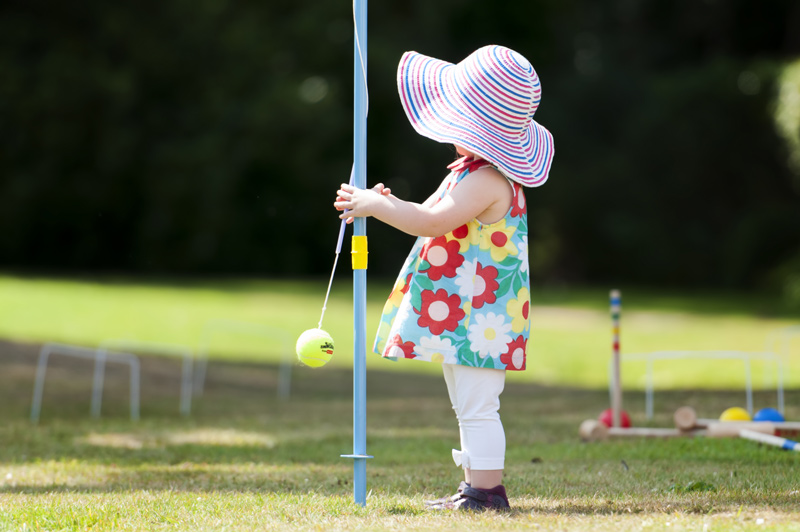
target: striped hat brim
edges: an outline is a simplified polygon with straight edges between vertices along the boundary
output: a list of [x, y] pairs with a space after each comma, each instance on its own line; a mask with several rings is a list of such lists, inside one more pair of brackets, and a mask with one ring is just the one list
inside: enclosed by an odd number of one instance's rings
[[[549, 131], [531, 118], [524, 129], [515, 131], [506, 127], [502, 117], [520, 113], [520, 101], [513, 95], [513, 72], [503, 81], [510, 85], [509, 91], [501, 93], [480, 86], [480, 79], [468, 79], [477, 89], [473, 101], [466, 99], [456, 80], [458, 65], [413, 52], [405, 52], [398, 66], [398, 88], [402, 105], [409, 120], [418, 133], [437, 142], [457, 144], [491, 162], [507, 177], [527, 187], [540, 186], [547, 180], [554, 155], [553, 140]], [[532, 116], [538, 102], [538, 95], [535, 104], [527, 111]], [[536, 77], [535, 91], [541, 91]]]

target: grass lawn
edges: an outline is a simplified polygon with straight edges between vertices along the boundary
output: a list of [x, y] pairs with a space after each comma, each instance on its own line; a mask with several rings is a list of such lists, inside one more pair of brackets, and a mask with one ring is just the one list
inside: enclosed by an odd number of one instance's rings
[[[37, 348], [4, 342], [0, 347], [0, 417], [0, 530], [667, 530], [800, 530], [800, 501], [796, 454], [733, 439], [636, 440], [583, 443], [576, 437], [580, 420], [596, 416], [599, 407], [607, 402], [605, 392], [510, 382], [501, 402], [508, 443], [506, 482], [514, 508], [509, 514], [473, 515], [426, 513], [422, 500], [451, 492], [459, 480], [459, 470], [450, 462], [450, 448], [458, 446], [458, 434], [441, 377], [398, 371], [370, 370], [368, 378], [368, 452], [376, 457], [368, 462], [368, 497], [366, 509], [353, 505], [351, 462], [339, 457], [352, 451], [351, 371], [337, 367], [295, 370], [290, 399], [280, 402], [275, 393], [277, 366], [216, 360], [210, 364], [205, 394], [195, 400], [191, 418], [178, 416], [178, 363], [170, 358], [143, 357], [142, 420], [133, 423], [127, 419], [127, 374], [109, 367], [102, 419], [89, 418], [90, 365], [54, 359], [48, 377], [41, 422], [33, 426], [27, 419]], [[664, 411], [650, 424], [669, 427], [670, 413], [681, 404], [703, 405], [717, 411], [732, 403], [739, 392], [663, 392]], [[800, 393], [789, 394], [789, 417], [800, 418]], [[640, 415], [633, 414], [635, 424], [645, 424]]]
[[[0, 276], [0, 338], [26, 342], [56, 341], [93, 347], [106, 340], [126, 339], [183, 346], [193, 350], [207, 350], [217, 359], [277, 362], [285, 355], [292, 359], [294, 342], [303, 330], [317, 326], [328, 281], [255, 280], [148, 282], [110, 279], [77, 281]], [[777, 300], [754, 296], [708, 293], [681, 294], [668, 291], [627, 289], [623, 285], [622, 350], [625, 355], [668, 350], [732, 350], [752, 353], [775, 347], [766, 343], [771, 332], [800, 323], [800, 309], [788, 310]], [[611, 325], [608, 307], [608, 289], [538, 289], [534, 287], [531, 306], [532, 332], [529, 348], [529, 370], [510, 376], [520, 382], [600, 388], [607, 385], [611, 342]], [[745, 379], [741, 363], [698, 360], [657, 363], [655, 381], [657, 388], [715, 387], [722, 388], [742, 387]], [[335, 338], [338, 356], [330, 363], [336, 367], [350, 367], [352, 358], [352, 283], [345, 268], [340, 268], [322, 325]], [[368, 339], [373, 338], [390, 283], [371, 279], [368, 288]], [[644, 389], [645, 364], [630, 361], [622, 365], [625, 389]], [[754, 386], [775, 386], [775, 365], [754, 361], [752, 366]], [[438, 375], [438, 369], [426, 364], [403, 364], [400, 370]], [[264, 329], [260, 334], [231, 331], [230, 322], [254, 324]], [[800, 372], [788, 372], [786, 385], [800, 387]], [[386, 368], [386, 362], [370, 355], [367, 367], [377, 369]], [[790, 347], [800, 361], [800, 335], [796, 336]]]
[[[365, 509], [352, 503], [352, 463], [339, 455], [352, 453], [352, 377], [347, 358], [352, 349], [349, 287], [337, 286], [323, 326], [336, 336], [338, 354], [330, 365], [314, 370], [294, 365], [289, 399], [277, 398], [281, 334], [269, 340], [222, 332], [214, 338], [205, 393], [193, 401], [191, 418], [179, 416], [179, 359], [143, 355], [141, 421], [131, 422], [127, 415], [128, 374], [120, 367], [108, 365], [102, 418], [89, 418], [92, 363], [54, 356], [48, 371], [41, 421], [35, 426], [28, 421], [36, 360], [41, 342], [59, 341], [92, 346], [111, 337], [197, 346], [209, 320], [225, 319], [267, 324], [291, 340], [318, 320], [326, 282], [98, 283], [1, 277], [0, 284], [0, 417], [0, 530], [800, 530], [800, 485], [796, 476], [798, 455], [736, 439], [633, 440], [581, 443], [576, 434], [581, 420], [595, 417], [608, 403], [605, 374], [611, 344], [606, 290], [534, 291], [534, 331], [528, 372], [510, 376], [501, 408], [508, 443], [506, 482], [514, 510], [505, 514], [468, 515], [424, 512], [422, 500], [452, 492], [461, 473], [450, 461], [450, 449], [458, 446], [458, 432], [438, 366], [411, 362], [390, 363], [371, 356], [368, 365], [368, 454], [368, 500]], [[720, 349], [763, 350], [767, 332], [799, 322], [797, 316], [766, 300], [726, 295], [683, 296], [623, 288], [623, 352], [669, 349]], [[679, 405], [693, 405], [703, 417], [716, 417], [725, 407], [742, 404], [741, 369], [718, 363], [707, 371], [691, 360], [660, 382], [655, 420], [644, 420], [642, 392], [632, 364], [626, 364], [626, 403], [635, 425], [670, 426], [672, 413]], [[791, 374], [786, 417], [800, 421], [800, 393]], [[370, 312], [374, 321], [387, 286], [371, 287]], [[756, 392], [756, 407], [774, 404], [773, 391]]]

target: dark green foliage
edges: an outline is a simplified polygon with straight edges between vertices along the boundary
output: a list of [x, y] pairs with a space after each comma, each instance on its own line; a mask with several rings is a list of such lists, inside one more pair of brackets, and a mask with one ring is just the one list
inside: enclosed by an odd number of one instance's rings
[[[152, 273], [238, 273], [280, 275], [322, 274], [330, 267], [339, 222], [331, 206], [337, 184], [348, 179], [352, 155], [352, 18], [350, 2], [227, 2], [223, 0], [65, 3], [45, 0], [37, 2], [8, 1], [0, 11], [0, 267], [17, 269], [110, 270]], [[800, 197], [786, 164], [786, 150], [771, 117], [780, 67], [800, 52], [800, 7], [794, 2], [619, 1], [599, 3], [587, 0], [477, 3], [464, 0], [374, 2], [369, 7], [369, 183], [386, 182], [399, 196], [419, 201], [432, 193], [454, 151], [415, 135], [397, 103], [395, 69], [401, 53], [409, 48], [456, 62], [481, 45], [499, 42], [523, 52], [543, 79], [544, 97], [537, 119], [553, 131], [557, 150], [550, 183], [529, 192], [532, 266], [535, 279], [758, 287], [794, 272], [800, 241]], [[372, 274], [394, 275], [413, 239], [378, 223], [369, 223]]]

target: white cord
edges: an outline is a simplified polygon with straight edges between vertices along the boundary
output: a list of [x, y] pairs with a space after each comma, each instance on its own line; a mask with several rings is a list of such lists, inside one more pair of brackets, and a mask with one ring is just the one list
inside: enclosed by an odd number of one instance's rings
[[322, 311], [318, 325], [317, 329], [322, 329], [322, 324], [323, 318], [325, 313], [333, 279], [337, 264], [338, 262], [339, 254], [337, 251], [335, 258], [329, 282], [326, 294], [324, 303], [323, 304]]
[[[368, 116], [369, 108], [369, 95], [365, 61], [361, 45], [359, 38], [358, 25], [356, 14], [355, 0], [353, 0], [353, 7], [354, 35], [363, 77], [366, 103], [366, 113]], [[345, 224], [343, 219], [340, 231], [334, 262], [325, 297], [319, 322], [318, 323], [318, 328], [321, 329], [324, 316], [326, 310], [332, 284], [341, 248], [344, 228]], [[350, 183], [352, 186], [354, 178], [354, 166], [351, 170]]]
[[[366, 102], [366, 113], [368, 116], [369, 106], [369, 96], [367, 79], [366, 68], [361, 45], [358, 35], [358, 25], [356, 17], [355, 4], [355, 0], [353, 0], [353, 7], [354, 35], [360, 63], [363, 76]], [[333, 266], [326, 293], [319, 322], [318, 323], [318, 328], [321, 329], [324, 316], [326, 310], [332, 284], [341, 248], [344, 228], [345, 224], [343, 219], [341, 226], [338, 243]], [[350, 184], [353, 185], [354, 175], [354, 166], [351, 170]]]
[[[335, 254], [335, 258], [328, 286], [322, 309], [322, 311], [318, 325], [318, 328], [321, 329], [322, 322], [324, 317], [334, 275], [338, 261], [339, 255], [341, 251], [346, 225], [346, 219], [341, 219], [340, 227]], [[351, 171], [349, 183], [351, 186], [354, 181], [354, 173], [355, 169], [353, 164]], [[347, 210], [344, 211], [346, 214]]]

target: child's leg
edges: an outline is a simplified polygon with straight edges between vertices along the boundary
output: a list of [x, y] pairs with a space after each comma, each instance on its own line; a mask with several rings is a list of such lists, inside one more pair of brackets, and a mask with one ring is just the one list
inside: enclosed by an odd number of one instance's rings
[[445, 364], [443, 370], [451, 402], [458, 418], [462, 451], [453, 451], [455, 462], [464, 468], [466, 482], [475, 488], [490, 489], [502, 483], [506, 442], [503, 428], [499, 415], [499, 397], [503, 390], [506, 371]]

